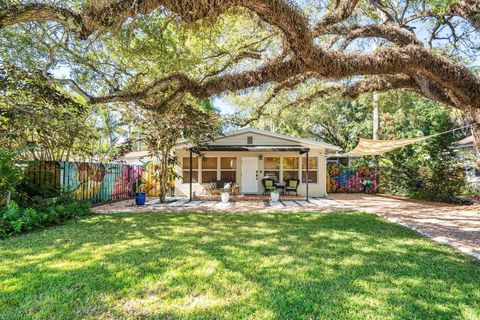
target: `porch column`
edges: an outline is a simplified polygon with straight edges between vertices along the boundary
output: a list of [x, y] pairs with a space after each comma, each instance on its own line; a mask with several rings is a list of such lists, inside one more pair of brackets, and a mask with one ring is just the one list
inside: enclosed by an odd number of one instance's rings
[[306, 201], [309, 201], [309, 153], [307, 150], [306, 155]]
[[189, 196], [191, 202], [193, 199], [192, 184], [193, 176], [193, 172], [192, 168], [193, 164], [192, 154], [192, 150], [190, 148], [189, 155], [189, 161], [190, 165], [189, 172], [190, 179], [189, 180]]

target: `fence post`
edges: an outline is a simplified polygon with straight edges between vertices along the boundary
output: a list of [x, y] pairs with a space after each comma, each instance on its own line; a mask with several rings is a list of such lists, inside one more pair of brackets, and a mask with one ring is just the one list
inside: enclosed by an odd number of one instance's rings
[[6, 198], [6, 207], [9, 208], [11, 199], [11, 192], [9, 191], [7, 191]]

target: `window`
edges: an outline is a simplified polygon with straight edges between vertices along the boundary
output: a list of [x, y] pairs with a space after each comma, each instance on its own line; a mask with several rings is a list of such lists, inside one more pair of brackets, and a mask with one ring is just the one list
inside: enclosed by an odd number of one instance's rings
[[265, 157], [264, 160], [264, 172], [266, 177], [272, 177], [277, 181], [279, 181], [280, 177], [280, 158], [278, 157]]
[[299, 164], [298, 157], [284, 157], [283, 160], [283, 167], [282, 165], [283, 171], [283, 180], [285, 181], [289, 179], [298, 179], [298, 174]]
[[217, 181], [217, 157], [203, 157], [202, 160], [202, 183], [209, 183]]
[[327, 159], [327, 164], [339, 164], [347, 166], [349, 166], [349, 158], [347, 157], [331, 157]]
[[247, 136], [247, 144], [253, 144], [253, 136]]
[[[190, 181], [190, 158], [188, 157], [183, 157], [182, 170], [182, 175], [183, 183], [189, 183]], [[192, 182], [196, 183], [197, 181], [198, 183], [198, 157], [192, 157], [192, 174], [193, 178]]]
[[222, 181], [236, 182], [236, 158], [234, 157], [221, 157], [220, 160], [220, 176]]
[[[309, 162], [308, 166], [309, 170], [309, 177], [308, 182], [311, 183], [317, 183], [318, 162], [318, 158], [316, 157], [309, 157]], [[306, 184], [306, 170], [307, 166], [306, 165], [306, 157], [302, 157], [302, 182]]]

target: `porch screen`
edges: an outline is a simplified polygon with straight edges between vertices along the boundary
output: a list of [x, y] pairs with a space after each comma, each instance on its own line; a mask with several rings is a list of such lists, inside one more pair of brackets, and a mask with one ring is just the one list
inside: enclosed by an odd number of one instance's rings
[[202, 160], [202, 183], [209, 183], [217, 181], [217, 157], [203, 157]]
[[299, 178], [298, 174], [299, 164], [298, 157], [283, 157], [283, 180], [293, 179], [297, 179]]
[[[308, 176], [309, 176], [308, 181], [310, 183], [317, 183], [318, 162], [318, 158], [316, 157], [310, 157], [308, 163], [309, 161], [308, 166], [309, 171]], [[306, 161], [306, 157], [302, 157], [302, 183], [306, 183], [306, 172], [307, 166]]]
[[[190, 181], [190, 158], [188, 157], [183, 157], [182, 166], [182, 175], [183, 183], [189, 183]], [[192, 182], [197, 183], [198, 181], [198, 157], [192, 157], [192, 174], [193, 178]]]
[[236, 158], [234, 157], [221, 157], [220, 164], [220, 172], [221, 180], [223, 181], [236, 182]]
[[280, 175], [280, 157], [265, 157], [264, 164], [264, 172], [266, 177], [271, 177], [275, 179], [277, 181], [279, 181]]

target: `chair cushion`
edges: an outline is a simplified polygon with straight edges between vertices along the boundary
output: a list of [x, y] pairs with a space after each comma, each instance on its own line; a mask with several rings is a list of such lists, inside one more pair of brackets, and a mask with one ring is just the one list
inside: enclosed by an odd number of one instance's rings
[[265, 180], [265, 186], [266, 188], [270, 188], [273, 187], [273, 180]]
[[288, 185], [289, 188], [296, 188], [297, 186], [297, 181], [295, 180], [289, 180]]

